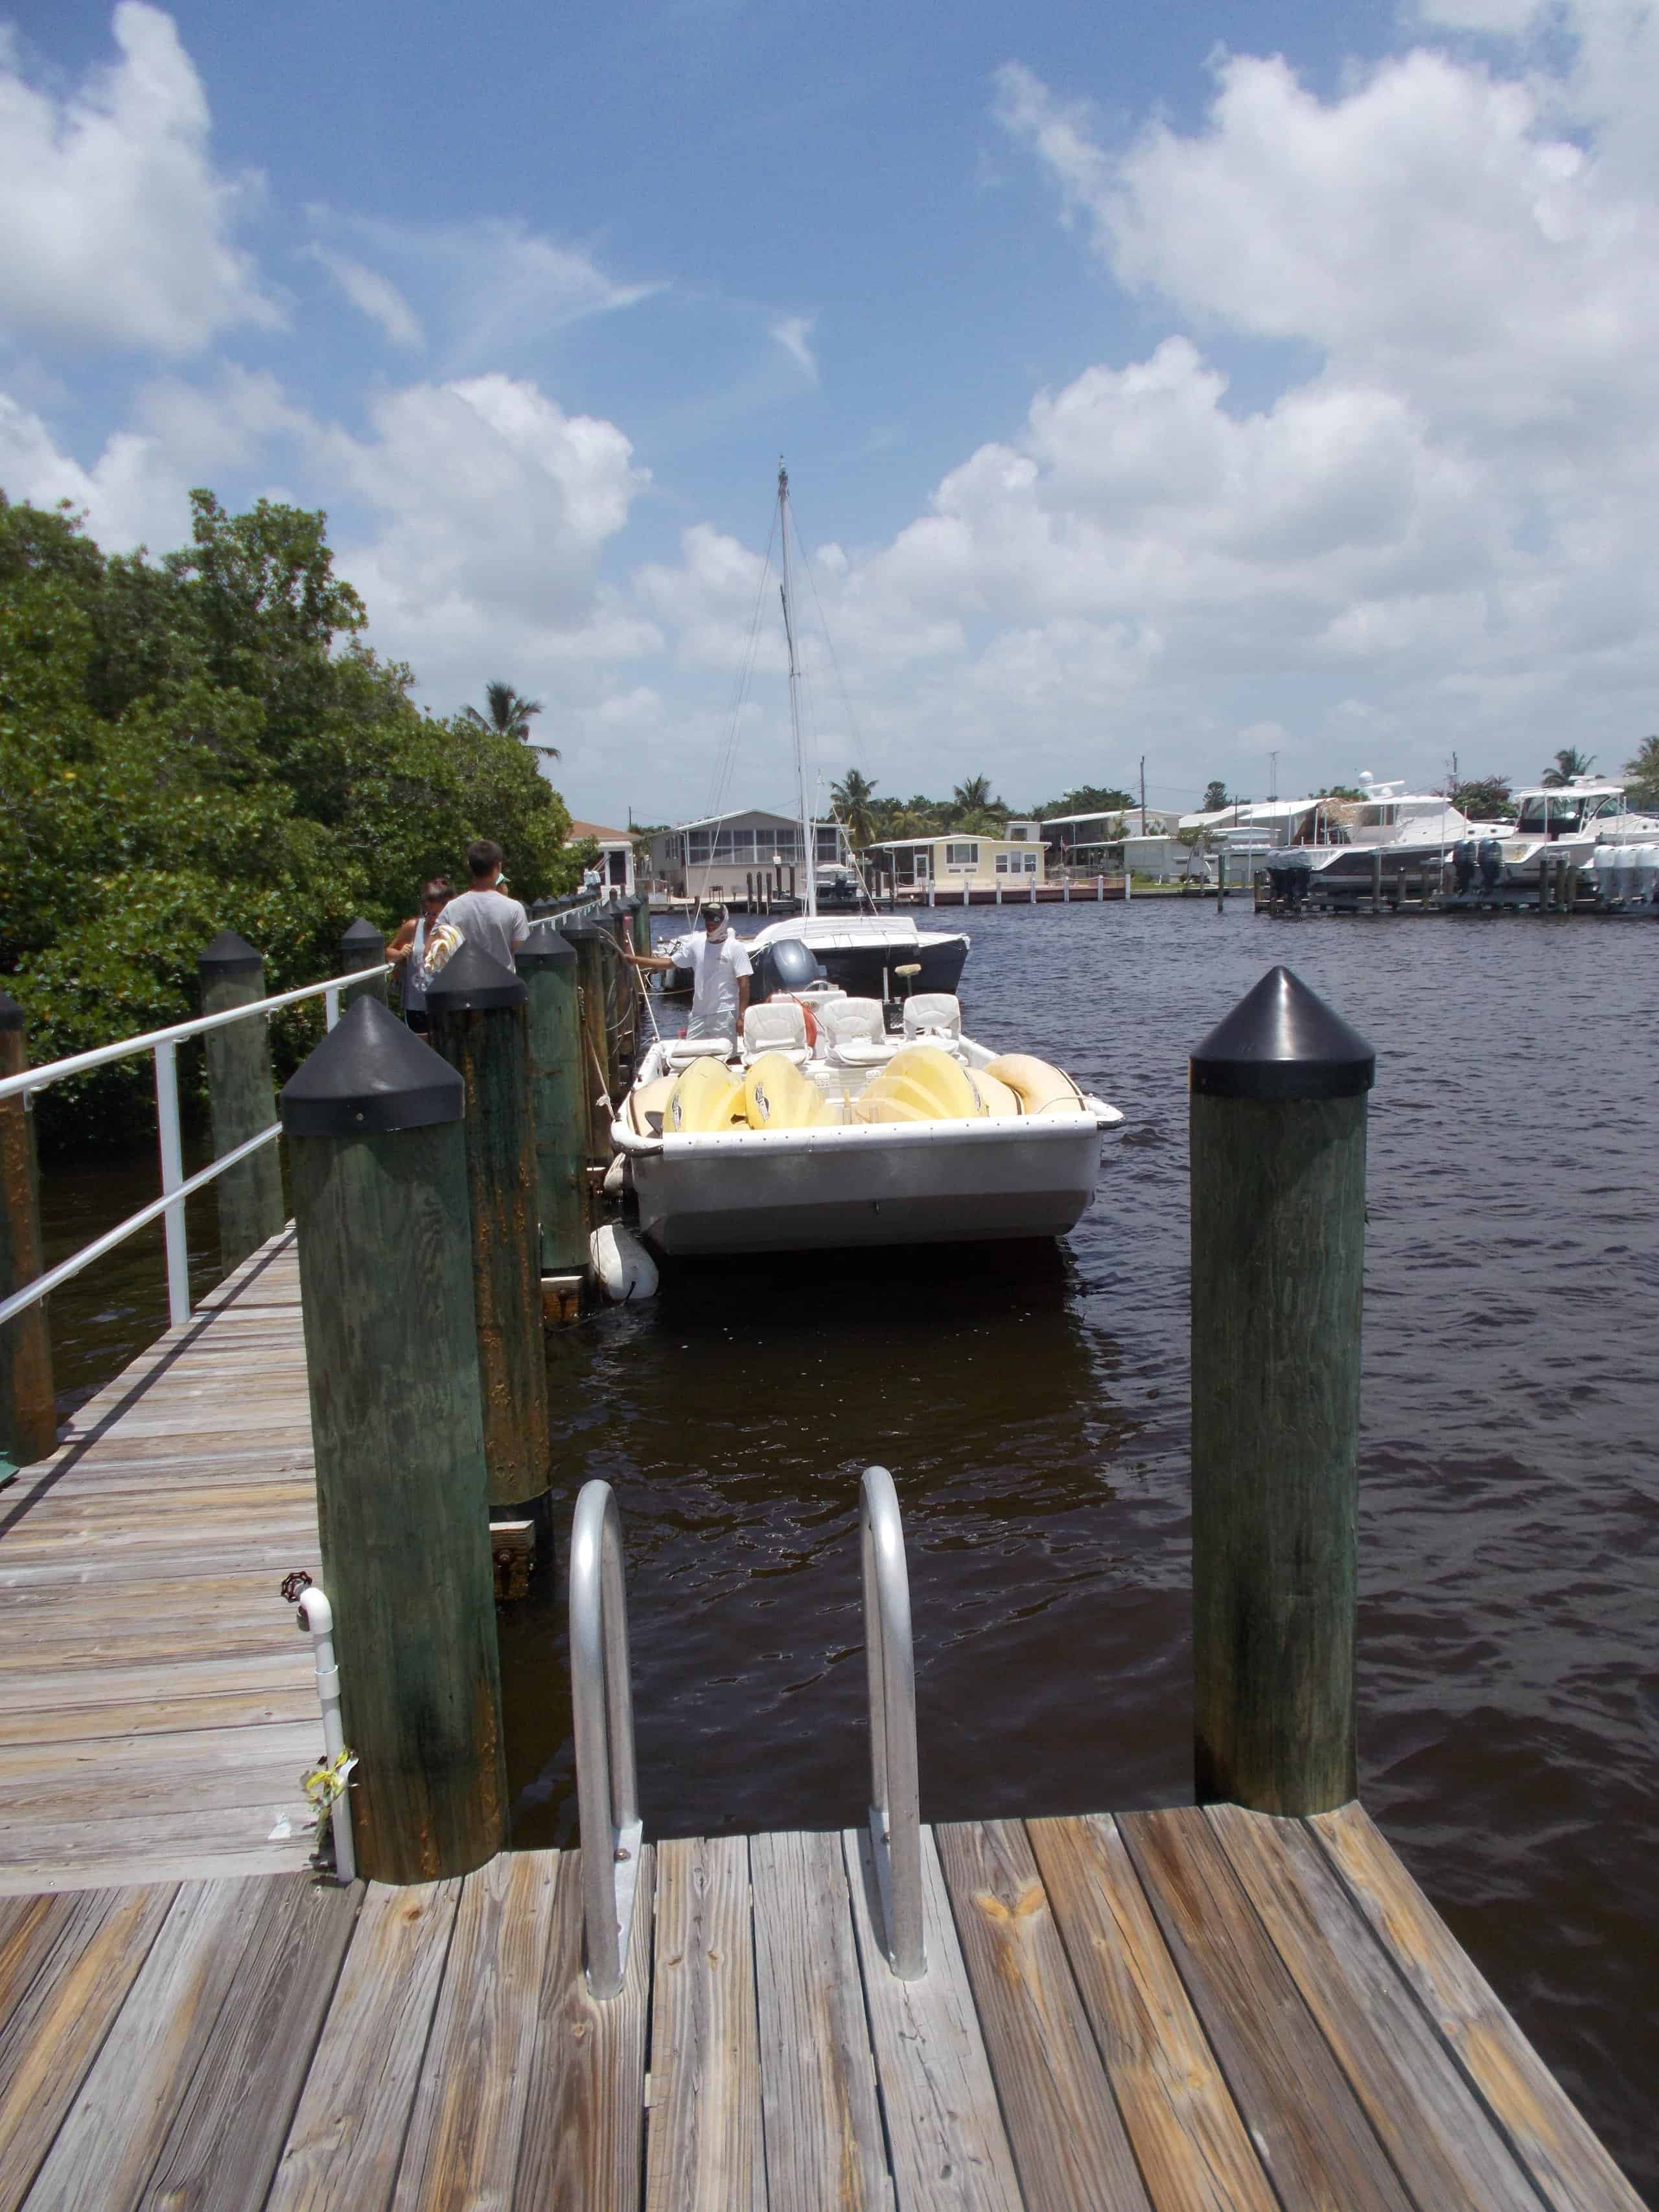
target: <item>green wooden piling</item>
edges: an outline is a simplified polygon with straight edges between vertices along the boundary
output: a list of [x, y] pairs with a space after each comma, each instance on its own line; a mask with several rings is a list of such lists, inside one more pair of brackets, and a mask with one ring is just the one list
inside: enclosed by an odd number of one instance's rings
[[1285, 968], [1274, 968], [1200, 1044], [1192, 1058], [1190, 1110], [1195, 1777], [1198, 1797], [1291, 1816], [1329, 1810], [1354, 1796], [1357, 1464], [1365, 1187], [1366, 1097], [1376, 1067], [1373, 1049]]
[[[353, 974], [384, 966], [386, 960], [386, 939], [383, 933], [366, 919], [358, 916], [343, 933], [341, 940], [341, 974]], [[383, 1005], [388, 1002], [388, 976], [380, 974], [360, 984], [347, 987], [341, 994], [342, 1010], [364, 997], [374, 996]]]
[[465, 1092], [465, 1144], [473, 1288], [489, 1501], [492, 1506], [522, 1505], [547, 1489], [550, 1443], [541, 1306], [536, 1138], [531, 1087], [526, 984], [475, 941], [464, 942], [427, 989], [430, 1044], [462, 1078]]
[[586, 1164], [586, 1111], [582, 1077], [583, 1051], [576, 951], [558, 932], [545, 928], [535, 932], [514, 957], [518, 972], [526, 987], [529, 1061], [536, 1149], [540, 1267], [543, 1275], [575, 1273], [586, 1269], [590, 1230]]
[[474, 1315], [461, 1079], [374, 998], [355, 1004], [285, 1087], [280, 1105], [291, 1159], [325, 1585], [334, 1610], [346, 1741], [359, 1760], [351, 1796], [358, 1869], [364, 1878], [404, 1884], [461, 1875], [490, 1859], [506, 1842], [507, 1808], [487, 1486]]
[[611, 1109], [602, 1092], [611, 1096], [606, 1031], [606, 970], [615, 956], [606, 949], [605, 934], [595, 922], [584, 919], [570, 924], [562, 934], [576, 952], [582, 1030], [581, 1081], [585, 1103], [586, 1158], [591, 1165], [608, 1165], [613, 1152], [610, 1133]]
[[[47, 1303], [40, 1299], [0, 1328], [0, 1471], [32, 1465], [56, 1449], [57, 1427]], [[19, 1291], [43, 1272], [33, 1117], [23, 1096], [0, 1101], [0, 1300]], [[22, 1073], [28, 1066], [25, 1017], [18, 1004], [0, 990], [0, 1079]]]
[[[276, 1117], [268, 1026], [264, 1016], [253, 1016], [204, 1033], [215, 1157], [222, 1157], [270, 1127]], [[222, 1261], [227, 1273], [282, 1230], [285, 1218], [278, 1148], [274, 1140], [215, 1180]], [[263, 956], [234, 931], [226, 928], [198, 956], [202, 1011], [207, 1016], [254, 1004], [266, 995]]]

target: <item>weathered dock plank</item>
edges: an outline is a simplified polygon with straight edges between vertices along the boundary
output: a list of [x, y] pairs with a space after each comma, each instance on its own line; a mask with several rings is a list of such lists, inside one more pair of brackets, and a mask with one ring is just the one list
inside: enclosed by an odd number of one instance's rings
[[291, 1233], [284, 1231], [206, 1297], [188, 1324], [168, 1333], [77, 1412], [58, 1451], [0, 1499], [0, 1593], [15, 1631], [0, 1649], [0, 1895], [154, 1880], [296, 1871], [307, 1863], [311, 1828], [299, 1776], [322, 1749], [308, 1648], [277, 1588], [289, 1569], [320, 1572], [296, 1260]]
[[647, 2115], [646, 2212], [763, 2212], [767, 2203], [748, 1840], [732, 1837], [665, 1843], [657, 1847], [656, 1953], [652, 2002], [650, 2099]]
[[1040, 2212], [1310, 2212], [1384, 2203], [1420, 2212], [1638, 2212], [1638, 2199], [1358, 1808], [1308, 1821], [1192, 1808], [1162, 1814], [959, 1826], [925, 1836], [927, 1976], [902, 1984], [885, 1965], [861, 1833], [696, 1839], [644, 1850], [623, 1995], [597, 2003], [582, 1979], [580, 1856], [509, 1853], [462, 1881], [408, 1888], [259, 1880], [52, 1895], [0, 1905], [0, 2212], [414, 2212], [414, 2208], [747, 2212], [795, 2204]]

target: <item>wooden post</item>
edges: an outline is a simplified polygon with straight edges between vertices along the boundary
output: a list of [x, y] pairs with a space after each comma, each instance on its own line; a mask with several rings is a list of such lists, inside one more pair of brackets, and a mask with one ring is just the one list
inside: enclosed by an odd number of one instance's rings
[[475, 1325], [461, 1079], [375, 1000], [365, 997], [352, 1007], [285, 1086], [281, 1103], [294, 1188], [325, 1585], [334, 1611], [347, 1745], [359, 1758], [352, 1793], [358, 1871], [364, 1878], [404, 1884], [461, 1875], [492, 1858], [506, 1840], [507, 1808], [490, 1540]]
[[[343, 933], [341, 942], [342, 974], [354, 974], [385, 964], [386, 943], [383, 933], [365, 919], [359, 917]], [[362, 998], [372, 995], [385, 1006], [388, 999], [388, 977], [381, 975], [363, 984], [350, 987], [341, 993], [342, 1011]]]
[[526, 989], [527, 1036], [535, 1140], [539, 1221], [539, 1266], [543, 1276], [581, 1273], [587, 1267], [589, 1228], [586, 1152], [586, 1118], [582, 1075], [583, 1048], [575, 949], [555, 931], [538, 932], [515, 956], [518, 972]]
[[1190, 1121], [1195, 1781], [1198, 1797], [1291, 1816], [1329, 1810], [1354, 1796], [1357, 1465], [1365, 1188], [1366, 1096], [1376, 1070], [1373, 1048], [1290, 972], [1275, 967], [1201, 1042], [1191, 1059]]
[[634, 951], [642, 956], [648, 955], [652, 949], [652, 928], [650, 899], [647, 894], [636, 894], [634, 902]]
[[564, 933], [567, 942], [576, 950], [583, 1046], [580, 1079], [586, 1102], [586, 1158], [591, 1164], [608, 1164], [613, 1150], [610, 1136], [611, 1110], [600, 1095], [602, 1082], [607, 1086], [605, 1023], [605, 965], [611, 957], [605, 949], [602, 932], [589, 920], [574, 922]]
[[430, 1046], [461, 1076], [465, 1085], [466, 1174], [471, 1218], [470, 1238], [485, 1453], [490, 1506], [518, 1505], [540, 1496], [547, 1489], [550, 1442], [542, 1330], [536, 1148], [524, 982], [475, 942], [464, 942], [427, 989]]
[[[57, 1446], [57, 1426], [46, 1301], [40, 1300], [0, 1327], [0, 1461], [16, 1469], [46, 1457]], [[0, 1299], [19, 1291], [43, 1272], [33, 1120], [26, 1096], [0, 1101]], [[24, 1011], [7, 994], [0, 990], [0, 1078], [21, 1074], [28, 1066]]]
[[[270, 1126], [276, 1117], [268, 1024], [264, 1016], [252, 1016], [204, 1033], [215, 1157], [222, 1157]], [[282, 1230], [285, 1218], [278, 1146], [274, 1140], [216, 1179], [222, 1261], [227, 1273]], [[198, 957], [202, 1011], [207, 1016], [256, 1003], [266, 994], [263, 956], [234, 932], [227, 928], [216, 936]]]
[[1382, 909], [1382, 856], [1380, 847], [1373, 848], [1370, 859], [1371, 902], [1370, 910], [1373, 916], [1380, 915]]
[[1224, 845], [1218, 848], [1218, 856], [1217, 894], [1217, 915], [1224, 915], [1226, 883], [1228, 849]]

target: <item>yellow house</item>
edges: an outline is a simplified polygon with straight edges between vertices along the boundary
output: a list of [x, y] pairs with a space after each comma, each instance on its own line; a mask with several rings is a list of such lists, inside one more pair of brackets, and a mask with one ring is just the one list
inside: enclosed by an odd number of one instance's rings
[[880, 879], [891, 881], [896, 890], [924, 891], [930, 886], [981, 892], [1040, 885], [1045, 881], [1044, 854], [1038, 823], [1011, 820], [1003, 836], [960, 833], [886, 842], [869, 848], [867, 861]]

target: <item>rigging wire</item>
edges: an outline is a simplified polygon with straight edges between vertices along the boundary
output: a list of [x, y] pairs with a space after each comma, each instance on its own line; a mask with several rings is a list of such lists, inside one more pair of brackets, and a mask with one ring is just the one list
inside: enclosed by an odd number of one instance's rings
[[758, 652], [766, 587], [772, 572], [774, 544], [776, 537], [776, 516], [775, 512], [758, 581], [726, 736], [716, 755], [708, 815], [714, 823], [714, 835], [730, 793], [740, 740], [741, 717], [750, 691]]

